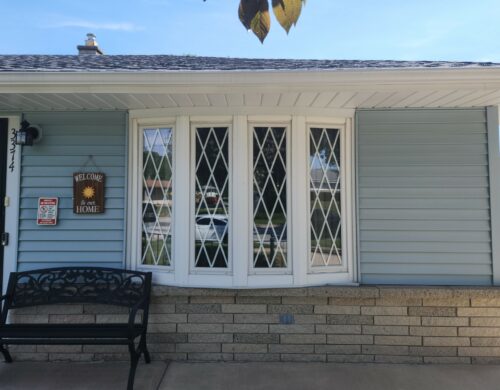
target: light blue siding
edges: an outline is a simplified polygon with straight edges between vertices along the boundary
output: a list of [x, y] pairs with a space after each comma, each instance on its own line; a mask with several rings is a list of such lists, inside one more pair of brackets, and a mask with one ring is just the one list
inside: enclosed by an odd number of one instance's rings
[[[124, 258], [124, 228], [126, 168], [126, 114], [122, 112], [89, 112], [73, 113], [54, 112], [52, 113], [29, 113], [24, 116], [30, 123], [40, 125], [43, 129], [43, 138], [41, 142], [32, 147], [24, 147], [22, 154], [21, 189], [18, 259], [18, 270], [26, 270], [36, 268], [69, 265], [94, 265], [114, 267], [122, 267]], [[105, 200], [105, 213], [100, 215], [74, 215], [72, 209], [72, 174], [81, 170], [89, 155], [93, 155], [94, 160], [100, 171], [106, 173]], [[57, 227], [36, 226], [37, 199], [42, 196], [50, 196], [59, 197], [59, 215]], [[86, 170], [97, 170], [91, 162]]]
[[492, 283], [492, 268], [486, 113], [485, 109], [451, 110], [403, 110], [362, 110], [356, 114], [358, 149], [358, 197], [360, 270], [362, 283], [473, 285], [488, 285]]

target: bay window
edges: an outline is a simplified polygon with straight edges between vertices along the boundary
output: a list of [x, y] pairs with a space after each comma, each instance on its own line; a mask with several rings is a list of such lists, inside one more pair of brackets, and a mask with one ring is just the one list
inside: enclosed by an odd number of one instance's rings
[[131, 267], [153, 270], [156, 283], [196, 287], [286, 287], [338, 283], [347, 284], [355, 281], [354, 257], [355, 223], [353, 189], [353, 138], [350, 120], [318, 120], [303, 117], [273, 118], [231, 117], [179, 117], [168, 120], [136, 119], [131, 132], [130, 145], [131, 154], [129, 183], [130, 197], [128, 253]]

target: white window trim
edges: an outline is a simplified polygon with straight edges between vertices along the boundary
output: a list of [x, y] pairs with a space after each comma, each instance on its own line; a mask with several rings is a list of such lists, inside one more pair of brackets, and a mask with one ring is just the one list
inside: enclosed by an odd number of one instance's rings
[[[234, 208], [232, 195], [233, 193], [232, 180], [233, 176], [232, 163], [233, 158], [232, 147], [232, 123], [227, 122], [192, 122], [190, 133], [191, 138], [190, 143], [191, 148], [190, 159], [190, 181], [191, 187], [189, 193], [191, 206], [190, 209], [190, 241], [190, 254], [189, 258], [190, 268], [190, 275], [228, 275], [232, 276], [233, 272], [233, 241], [232, 237], [233, 213]], [[228, 191], [229, 195], [228, 216], [228, 231], [229, 235], [228, 244], [228, 268], [200, 268], [195, 267], [195, 225], [193, 222], [195, 219], [195, 203], [194, 199], [195, 183], [196, 140], [196, 128], [213, 128], [215, 127], [227, 127], [228, 131], [228, 158], [229, 172]]]
[[[291, 124], [290, 119], [287, 121], [268, 121], [264, 122], [256, 121], [249, 121], [247, 133], [248, 138], [247, 142], [250, 156], [249, 173], [250, 180], [247, 184], [250, 203], [247, 208], [249, 214], [250, 228], [248, 239], [249, 245], [249, 261], [247, 270], [249, 276], [268, 275], [293, 275], [293, 252], [290, 237], [293, 237], [293, 228], [291, 208], [292, 194], [292, 175], [290, 174], [291, 168]], [[253, 131], [255, 127], [284, 127], [286, 139], [286, 179], [287, 187], [286, 191], [287, 199], [286, 215], [287, 219], [287, 267], [279, 268], [257, 268], [254, 266], [253, 249], [253, 230], [254, 220], [253, 216], [254, 212], [253, 197], [254, 163], [253, 149], [254, 143], [253, 138]]]
[[[129, 268], [153, 271], [153, 282], [159, 284], [192, 287], [247, 288], [293, 287], [330, 284], [355, 285], [357, 280], [355, 190], [355, 151], [353, 117], [323, 117], [300, 115], [216, 115], [208, 115], [202, 110], [203, 116], [178, 116], [158, 115], [157, 109], [150, 117], [141, 110], [130, 115], [129, 172], [129, 199], [127, 256]], [[192, 162], [194, 157], [193, 128], [202, 126], [228, 126], [230, 139], [229, 149], [230, 171], [230, 230], [231, 235], [229, 252], [231, 269], [222, 271], [193, 270], [193, 255], [194, 225], [185, 221], [192, 221], [194, 214], [192, 193], [194, 180]], [[253, 213], [253, 169], [252, 134], [254, 125], [287, 127], [287, 138], [288, 234], [291, 238], [288, 249], [288, 270], [263, 269], [253, 273]], [[343, 132], [342, 149], [343, 191], [343, 239], [343, 260], [345, 268], [336, 272], [309, 272], [309, 183], [308, 179], [309, 155], [309, 130], [311, 126], [338, 128]], [[174, 128], [173, 195], [174, 205], [172, 254], [173, 262], [171, 267], [160, 267], [140, 265], [141, 212], [138, 199], [142, 197], [141, 166], [142, 154], [139, 150], [140, 127], [170, 127]], [[182, 162], [178, 161], [178, 156], [190, 156]], [[237, 237], [250, 237], [246, 241]]]
[[143, 162], [143, 129], [166, 128], [171, 128], [173, 133], [172, 138], [173, 145], [172, 162], [173, 197], [172, 220], [175, 227], [176, 215], [175, 211], [176, 191], [176, 150], [175, 146], [176, 142], [176, 128], [175, 121], [170, 120], [166, 120], [161, 122], [154, 122], [140, 123], [134, 120], [130, 136], [131, 136], [132, 145], [131, 149], [132, 152], [130, 160], [133, 174], [129, 175], [129, 192], [131, 200], [131, 211], [128, 216], [130, 222], [127, 225], [131, 231], [129, 238], [127, 253], [133, 254], [129, 256], [128, 263], [132, 268], [147, 271], [152, 271], [155, 276], [162, 275], [162, 282], [167, 283], [171, 283], [173, 279], [171, 276], [167, 276], [167, 280], [163, 281], [166, 275], [172, 275], [175, 271], [176, 237], [176, 232], [172, 230], [172, 243], [171, 264], [168, 266], [159, 266], [142, 264], [142, 247], [140, 243], [142, 235], [142, 212], [143, 184], [142, 180]]
[[[347, 211], [348, 197], [347, 190], [350, 184], [345, 182], [349, 180], [347, 165], [350, 165], [346, 158], [347, 152], [346, 144], [348, 143], [345, 125], [333, 125], [325, 123], [310, 124], [308, 123], [306, 127], [307, 137], [307, 167], [308, 211], [308, 218], [309, 226], [307, 238], [308, 252], [308, 274], [331, 273], [344, 273], [348, 271], [349, 262], [345, 260], [349, 258], [350, 254], [348, 244], [348, 224], [343, 212]], [[311, 239], [310, 226], [311, 215], [310, 202], [310, 171], [309, 167], [310, 147], [310, 128], [334, 129], [338, 129], [340, 133], [340, 170], [341, 210], [341, 219], [342, 261], [341, 265], [337, 265], [320, 267], [312, 267], [310, 260]]]
[[[355, 137], [352, 118], [304, 117], [295, 117], [293, 122], [297, 122], [292, 131], [296, 132], [293, 142], [295, 155], [303, 155], [302, 159], [293, 159], [294, 165], [294, 192], [300, 194], [300, 198], [296, 196], [294, 200], [294, 210], [295, 232], [294, 241], [297, 245], [293, 254], [303, 260], [297, 262], [305, 269], [295, 275], [296, 279], [295, 284], [305, 286], [331, 284], [348, 285], [357, 284], [357, 253], [355, 193]], [[309, 182], [309, 131], [310, 127], [335, 128], [340, 129], [342, 133], [341, 148], [341, 168], [344, 180], [342, 184], [343, 198], [342, 205], [343, 213], [342, 236], [343, 244], [343, 265], [338, 267], [331, 267], [327, 270], [311, 271], [309, 260], [310, 256], [310, 216], [309, 209], [310, 205]], [[303, 210], [299, 214], [296, 210]], [[304, 210], [303, 203], [307, 205]], [[300, 183], [296, 183], [300, 177]], [[296, 218], [300, 218], [301, 224]], [[300, 139], [296, 134], [300, 134]]]
[[[173, 177], [174, 177], [174, 198], [175, 217], [173, 221], [173, 233], [176, 241], [175, 250], [173, 253], [173, 261], [176, 272], [169, 274], [165, 274], [160, 272], [156, 274], [157, 283], [168, 284], [172, 284], [182, 286], [194, 285], [194, 281], [190, 280], [189, 269], [189, 248], [190, 230], [188, 221], [190, 217], [189, 212], [190, 201], [191, 197], [185, 195], [190, 193], [190, 170], [189, 163], [185, 164], [179, 164], [174, 161], [175, 169]], [[178, 116], [175, 121], [174, 148], [175, 157], [183, 155], [190, 156], [190, 118], [186, 116]], [[178, 244], [183, 242], [183, 246]]]
[[[7, 150], [1, 152], [10, 158], [7, 165], [6, 180], [6, 196], [9, 203], [5, 210], [5, 231], [9, 233], [9, 244], [3, 248], [4, 252], [3, 279], [2, 284], [4, 294], [7, 286], [10, 273], [17, 271], [18, 240], [19, 228], [19, 214], [20, 194], [21, 172], [21, 160], [22, 146], [16, 144], [16, 150], [13, 157], [10, 151], [11, 140], [20, 126], [21, 116], [0, 116], [2, 118], [6, 118], [8, 122], [8, 135]], [[14, 170], [9, 169], [10, 162], [14, 162]], [[5, 201], [2, 198], [0, 201]]]

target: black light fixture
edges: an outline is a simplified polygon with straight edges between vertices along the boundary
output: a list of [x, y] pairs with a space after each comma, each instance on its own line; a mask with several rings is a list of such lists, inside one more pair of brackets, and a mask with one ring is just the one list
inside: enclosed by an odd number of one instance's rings
[[34, 142], [38, 142], [41, 138], [41, 128], [37, 126], [31, 125], [28, 121], [24, 120], [21, 123], [21, 127], [17, 133], [16, 138], [16, 144], [19, 145], [32, 146]]

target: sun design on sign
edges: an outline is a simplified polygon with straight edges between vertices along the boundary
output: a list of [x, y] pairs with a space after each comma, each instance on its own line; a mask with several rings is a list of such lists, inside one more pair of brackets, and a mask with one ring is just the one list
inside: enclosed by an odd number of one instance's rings
[[84, 198], [89, 199], [93, 198], [95, 194], [95, 191], [93, 187], [88, 186], [83, 189], [82, 194]]

